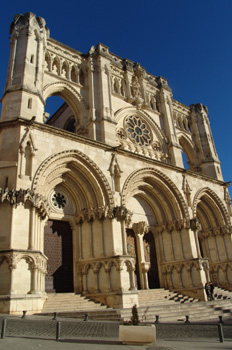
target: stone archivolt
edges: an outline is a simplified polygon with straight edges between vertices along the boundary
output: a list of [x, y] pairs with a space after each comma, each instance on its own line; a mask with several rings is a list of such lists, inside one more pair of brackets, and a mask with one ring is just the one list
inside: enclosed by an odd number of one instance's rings
[[228, 225], [230, 225], [230, 218], [228, 212], [225, 207], [222, 201], [214, 191], [208, 187], [204, 188], [202, 188], [198, 190], [194, 198], [193, 203], [193, 216], [196, 216], [197, 208], [198, 203], [205, 197], [203, 196], [210, 198], [207, 200], [211, 200], [215, 209], [219, 214], [220, 212], [220, 221]]
[[[94, 186], [93, 191], [95, 192], [95, 196], [100, 198], [97, 200], [98, 204], [97, 207], [101, 207], [101, 205], [108, 205], [110, 208], [113, 207], [114, 201], [112, 191], [110, 186], [105, 176], [97, 165], [86, 155], [79, 151], [75, 150], [68, 150], [62, 152], [58, 154], [54, 154], [44, 161], [38, 170], [34, 178], [33, 183], [33, 189], [38, 191], [39, 188], [43, 189], [44, 194], [45, 192], [44, 184], [51, 183], [55, 179], [55, 175], [54, 171], [59, 167], [60, 168], [62, 167], [61, 173], [70, 173], [69, 167], [71, 166], [74, 171], [77, 163], [82, 169], [86, 174], [88, 171], [88, 176], [85, 177], [85, 182], [90, 181], [89, 189]], [[92, 173], [89, 172], [91, 166]], [[75, 175], [75, 171], [71, 172]], [[60, 172], [58, 175], [60, 179]], [[98, 185], [101, 183], [101, 186]]]
[[[146, 169], [139, 170], [132, 173], [125, 182], [122, 192], [122, 202], [125, 206], [129, 195], [130, 197], [133, 192], [132, 187], [136, 191], [142, 186], [147, 187], [151, 180], [151, 185], [159, 184], [159, 191], [164, 192], [167, 199], [166, 204], [170, 202], [172, 207], [169, 214], [167, 211], [166, 221], [169, 217], [174, 209], [176, 218], [186, 218], [186, 220], [189, 220], [189, 216], [188, 209], [184, 200], [181, 194], [175, 184], [163, 173], [156, 169], [152, 168], [144, 168]], [[151, 191], [155, 190], [156, 185], [151, 188]], [[162, 216], [162, 221], [165, 220]], [[174, 219], [173, 217], [170, 219]]]

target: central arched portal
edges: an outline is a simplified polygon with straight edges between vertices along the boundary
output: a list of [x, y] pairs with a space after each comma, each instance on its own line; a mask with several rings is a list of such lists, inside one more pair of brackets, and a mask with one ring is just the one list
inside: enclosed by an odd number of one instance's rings
[[72, 235], [72, 231], [68, 222], [64, 221], [53, 220], [49, 220], [45, 226], [44, 235], [44, 252], [48, 259], [47, 266], [47, 274], [45, 280], [45, 291], [47, 292], [66, 293], [74, 291], [73, 284], [73, 252]]

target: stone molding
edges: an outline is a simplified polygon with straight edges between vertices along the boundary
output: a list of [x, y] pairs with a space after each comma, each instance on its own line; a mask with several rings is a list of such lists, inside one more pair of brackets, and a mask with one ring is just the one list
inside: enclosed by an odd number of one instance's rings
[[20, 251], [12, 250], [10, 251], [0, 252], [0, 265], [5, 261], [7, 261], [10, 270], [16, 269], [18, 264], [20, 260], [25, 259], [26, 261], [29, 265], [31, 270], [37, 269], [39, 271], [44, 274], [48, 273], [47, 272], [47, 258], [40, 252], [24, 251]]
[[163, 273], [170, 273], [175, 269], [178, 271], [176, 272], [181, 272], [183, 268], [185, 268], [189, 271], [190, 270], [194, 267], [199, 271], [203, 269], [205, 270], [209, 270], [209, 263], [208, 259], [204, 259], [202, 258], [200, 259], [191, 259], [179, 261], [174, 262], [174, 261], [166, 263], [162, 263], [161, 265], [162, 267]]
[[226, 262], [221, 262], [213, 263], [211, 262], [209, 263], [210, 267], [210, 273], [214, 273], [219, 271], [219, 269], [222, 269], [224, 273], [225, 271], [226, 273], [227, 268], [230, 268], [232, 271], [232, 261], [224, 261]]
[[94, 260], [93, 259], [85, 261], [81, 260], [78, 261], [77, 264], [79, 267], [79, 272], [80, 270], [82, 274], [87, 274], [87, 273], [90, 268], [97, 272], [98, 273], [102, 265], [105, 271], [105, 272], [109, 272], [114, 265], [118, 271], [122, 270], [124, 263], [127, 267], [129, 272], [130, 271], [134, 271], [135, 269], [135, 258], [131, 256], [125, 256], [127, 257], [120, 256], [116, 256], [118, 257], [105, 258]]

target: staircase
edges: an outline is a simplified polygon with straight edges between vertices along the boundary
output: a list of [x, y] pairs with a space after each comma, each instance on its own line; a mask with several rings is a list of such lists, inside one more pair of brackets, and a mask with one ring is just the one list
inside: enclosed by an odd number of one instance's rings
[[232, 299], [232, 291], [230, 291], [216, 287], [215, 286], [214, 293], [214, 298], [217, 299], [221, 300], [222, 299]]
[[68, 317], [84, 319], [86, 314], [88, 314], [89, 320], [99, 320], [116, 321], [120, 321], [120, 316], [117, 311], [104, 305], [97, 303], [86, 298], [78, 294], [70, 293], [49, 293], [47, 299], [44, 304], [43, 308], [40, 315], [51, 315], [56, 311], [60, 317]]
[[198, 302], [198, 299], [190, 298], [192, 297], [185, 296], [179, 293], [173, 292], [170, 291], [162, 288], [158, 289], [148, 290], [139, 290], [138, 292], [138, 296], [139, 306], [141, 307], [145, 307], [153, 305], [157, 305], [157, 303], [162, 304], [171, 304], [175, 303]]
[[[232, 293], [216, 287], [214, 291], [215, 299], [216, 300], [208, 302], [201, 302], [196, 299], [163, 289], [149, 290], [138, 291], [139, 306], [138, 310], [140, 321], [154, 323], [158, 314], [160, 322], [169, 322], [186, 321], [186, 315], [188, 315], [190, 322], [198, 322], [203, 321], [218, 320], [218, 316], [223, 316], [223, 319], [232, 316]], [[121, 316], [125, 321], [130, 320], [131, 314], [131, 309], [120, 309]]]
[[[185, 321], [188, 314], [190, 322], [198, 322], [203, 321], [218, 320], [218, 316], [223, 316], [223, 318], [232, 317], [232, 292], [221, 289], [216, 287], [214, 291], [215, 300], [208, 302], [202, 302], [190, 297], [164, 289], [144, 290], [138, 291], [138, 295], [139, 305], [138, 310], [140, 321], [143, 322], [154, 323], [158, 314], [159, 321], [164, 323], [169, 322]], [[58, 313], [60, 317], [69, 317], [83, 319], [87, 313], [90, 320], [95, 320], [118, 321], [122, 318], [126, 321], [130, 320], [131, 316], [131, 308], [125, 309], [113, 309], [84, 297], [73, 293], [60, 293], [56, 294], [48, 294], [48, 298], [45, 302], [40, 315], [53, 315], [54, 311]]]

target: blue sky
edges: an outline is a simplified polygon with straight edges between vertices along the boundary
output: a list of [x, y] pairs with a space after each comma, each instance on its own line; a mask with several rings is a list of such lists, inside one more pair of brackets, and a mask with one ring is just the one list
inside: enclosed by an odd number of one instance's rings
[[1, 3], [1, 19], [0, 26], [1, 44], [0, 93], [2, 97], [6, 77], [9, 53], [9, 28], [15, 14], [20, 13], [32, 12], [39, 16], [45, 18], [51, 37], [82, 52], [86, 53], [91, 46], [101, 42], [108, 46], [111, 52], [139, 63], [149, 72], [157, 76], [165, 77], [173, 91], [174, 98], [187, 105], [200, 102], [208, 107], [211, 126], [225, 181], [232, 181], [232, 137], [231, 133], [232, 125], [231, 95], [232, 91], [232, 0], [155, 0], [131, 1], [127, 0], [109, 1], [52, 1], [13, 1]]

